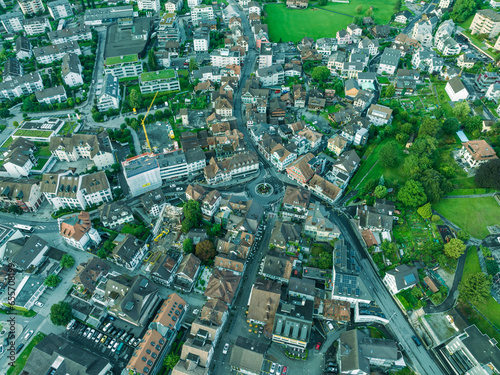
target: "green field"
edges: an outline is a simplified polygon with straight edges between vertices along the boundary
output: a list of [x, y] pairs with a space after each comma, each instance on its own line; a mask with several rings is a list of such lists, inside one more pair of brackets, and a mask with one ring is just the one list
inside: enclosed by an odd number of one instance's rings
[[483, 197], [481, 198], [467, 198], [445, 199], [441, 200], [437, 205], [433, 206], [434, 209], [462, 229], [466, 230], [474, 237], [481, 239], [490, 234], [486, 227], [498, 224], [500, 216], [500, 205], [496, 202], [494, 197]]
[[[356, 15], [355, 8], [359, 5], [363, 5], [363, 12], [359, 15], [364, 15], [367, 9], [372, 5], [374, 9], [374, 18], [376, 23], [385, 24], [389, 22], [393, 13], [393, 8], [396, 0], [389, 0], [385, 1], [381, 0], [352, 0], [348, 3], [329, 3], [326, 6], [315, 8], [310, 7], [304, 10], [296, 9], [288, 9], [285, 4], [280, 3], [266, 5], [267, 21], [271, 41], [276, 42], [280, 41], [285, 42], [291, 41], [296, 42], [306, 36], [315, 39], [326, 37], [336, 37], [336, 32], [344, 28], [351, 23]], [[337, 12], [343, 14], [332, 13]]]

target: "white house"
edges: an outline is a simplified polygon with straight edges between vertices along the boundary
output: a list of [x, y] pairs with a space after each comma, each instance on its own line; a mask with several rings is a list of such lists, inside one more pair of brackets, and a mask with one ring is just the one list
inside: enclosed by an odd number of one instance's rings
[[84, 251], [88, 250], [88, 248], [101, 242], [101, 238], [96, 229], [92, 227], [92, 223], [90, 219], [90, 213], [83, 211], [80, 214], [58, 219], [60, 234], [63, 239], [68, 245]]
[[416, 267], [409, 267], [404, 264], [399, 266], [392, 270], [386, 272], [383, 280], [386, 285], [392, 294], [396, 294], [403, 290], [411, 288], [417, 284], [419, 280], [417, 269]]
[[469, 97], [469, 93], [467, 89], [462, 82], [458, 76], [457, 76], [448, 81], [445, 87], [445, 90], [450, 98], [451, 101], [455, 102], [465, 100]]
[[159, 13], [160, 9], [160, 1], [158, 0], [137, 0], [137, 3], [139, 10], [152, 10], [157, 13]]
[[73, 53], [69, 53], [63, 56], [62, 65], [62, 76], [64, 81], [67, 85], [71, 87], [76, 86], [83, 85], [82, 67], [79, 59], [77, 55]]
[[280, 85], [284, 82], [284, 72], [282, 64], [275, 64], [258, 70], [257, 71], [257, 77], [259, 77], [262, 86], [266, 87]]
[[474, 140], [472, 141], [468, 141], [464, 143], [462, 148], [459, 153], [459, 155], [471, 168], [475, 168], [482, 164], [487, 162], [490, 160], [498, 158], [494, 150], [486, 141], [482, 140]]
[[97, 95], [97, 107], [100, 112], [103, 112], [109, 109], [118, 109], [120, 104], [120, 98], [121, 100], [118, 78], [110, 74], [105, 74], [104, 79], [103, 86], [99, 95]]
[[389, 124], [392, 120], [392, 109], [388, 107], [376, 104], [372, 104], [368, 110], [367, 116], [371, 123], [378, 126]]
[[395, 15], [394, 21], [399, 23], [406, 24], [409, 20], [411, 18], [411, 14], [408, 10], [405, 10], [401, 11]]
[[10, 177], [27, 177], [32, 169], [37, 164], [37, 160], [34, 155], [35, 149], [35, 144], [24, 138], [20, 137], [14, 139], [12, 143], [9, 145], [8, 150], [4, 153], [3, 166]]
[[380, 60], [379, 66], [377, 70], [377, 74], [381, 75], [381, 74], [385, 73], [392, 76], [395, 72], [398, 66], [401, 54], [399, 50], [391, 48], [385, 48]]
[[64, 86], [60, 85], [55, 87], [47, 88], [41, 91], [38, 91], [35, 93], [37, 101], [49, 105], [55, 103], [59, 103], [63, 102], [67, 100], [67, 95]]

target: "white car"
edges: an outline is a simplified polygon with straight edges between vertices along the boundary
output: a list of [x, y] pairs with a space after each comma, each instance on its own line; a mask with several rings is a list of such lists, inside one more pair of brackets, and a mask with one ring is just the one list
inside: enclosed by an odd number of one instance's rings
[[228, 352], [229, 347], [229, 343], [226, 343], [223, 349], [223, 354], [227, 354]]
[[334, 330], [334, 327], [331, 321], [327, 321], [327, 325], [330, 330]]
[[43, 307], [44, 305], [42, 302], [38, 301], [37, 300], [34, 304], [39, 307]]
[[276, 363], [273, 363], [270, 370], [270, 373], [273, 374], [275, 373], [276, 365]]
[[33, 334], [34, 332], [35, 331], [32, 330], [28, 331], [24, 337], [24, 340], [28, 340]]

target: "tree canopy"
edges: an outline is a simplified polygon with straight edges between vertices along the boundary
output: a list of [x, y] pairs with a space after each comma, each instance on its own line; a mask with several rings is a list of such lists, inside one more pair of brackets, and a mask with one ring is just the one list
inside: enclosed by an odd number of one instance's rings
[[314, 68], [311, 74], [311, 78], [315, 80], [320, 82], [324, 82], [327, 81], [330, 76], [331, 73], [327, 66], [319, 66]]
[[457, 23], [461, 23], [466, 21], [469, 17], [473, 15], [478, 7], [479, 1], [471, 0], [457, 0], [454, 5], [451, 15], [452, 20]]
[[179, 355], [178, 355], [171, 353], [165, 357], [163, 364], [165, 369], [170, 370], [172, 370], [176, 365], [179, 361], [180, 359]]
[[74, 318], [71, 307], [67, 302], [61, 301], [60, 302], [52, 305], [50, 311], [50, 318], [53, 325], [62, 326], [66, 325]]
[[413, 180], [407, 180], [404, 186], [399, 192], [397, 196], [400, 201], [406, 206], [415, 207], [423, 205], [427, 201], [427, 197], [425, 193], [421, 183], [417, 181]]
[[500, 190], [500, 159], [492, 159], [485, 163], [480, 165], [478, 168], [474, 178], [476, 183], [479, 187]]
[[74, 266], [75, 262], [74, 258], [70, 255], [68, 254], [64, 254], [62, 257], [60, 264], [62, 268], [71, 268]]
[[476, 304], [485, 302], [490, 295], [491, 280], [491, 276], [488, 276], [482, 273], [469, 274], [462, 278], [458, 288], [460, 297], [466, 301]]
[[193, 241], [190, 239], [192, 238], [186, 238], [183, 243], [183, 249], [184, 253], [188, 254], [193, 252]]
[[48, 287], [55, 287], [61, 282], [61, 278], [58, 276], [54, 274], [51, 274], [45, 279], [44, 284], [45, 285]]
[[387, 189], [386, 187], [382, 185], [378, 185], [375, 189], [374, 193], [377, 198], [382, 199], [386, 197], [387, 193]]
[[457, 259], [464, 253], [466, 249], [466, 246], [461, 239], [454, 238], [444, 245], [444, 253], [448, 258]]
[[391, 141], [382, 146], [379, 152], [379, 162], [382, 166], [386, 168], [390, 168], [395, 167], [398, 163], [399, 155], [399, 151], [397, 143], [395, 141]]
[[181, 230], [186, 234], [192, 227], [197, 227], [201, 219], [201, 210], [200, 203], [194, 200], [190, 200], [183, 206], [183, 211], [185, 218], [182, 223]]
[[418, 214], [419, 214], [425, 219], [427, 219], [431, 217], [432, 215], [432, 210], [431, 203], [428, 203], [422, 206], [417, 209]]
[[199, 242], [196, 246], [195, 255], [201, 260], [206, 262], [212, 259], [216, 256], [216, 251], [214, 245], [211, 241], [207, 240], [206, 240]]

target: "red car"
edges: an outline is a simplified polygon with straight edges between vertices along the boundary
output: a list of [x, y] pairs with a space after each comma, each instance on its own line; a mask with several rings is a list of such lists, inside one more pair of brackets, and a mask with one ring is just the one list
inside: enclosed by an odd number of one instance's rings
[[287, 368], [285, 365], [282, 369], [282, 370], [281, 374], [284, 375], [288, 374], [287, 373]]
[[322, 342], [318, 342], [315, 347], [316, 350], [320, 350], [322, 344], [320, 343]]

